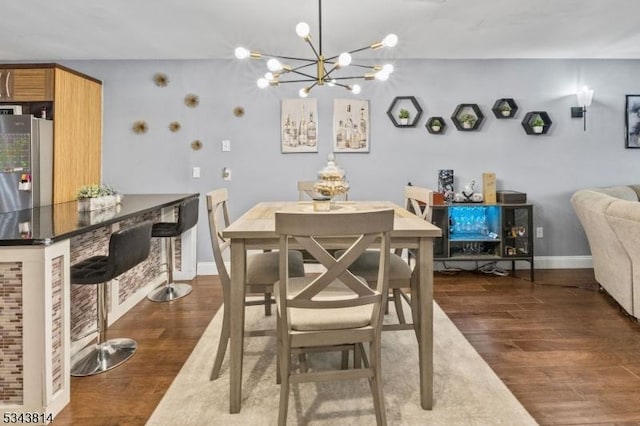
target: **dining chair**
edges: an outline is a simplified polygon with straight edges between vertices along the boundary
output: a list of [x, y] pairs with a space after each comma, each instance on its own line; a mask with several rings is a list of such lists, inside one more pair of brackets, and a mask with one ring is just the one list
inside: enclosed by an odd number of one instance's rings
[[[231, 282], [229, 273], [225, 263], [223, 254], [230, 245], [230, 241], [226, 240], [222, 237], [222, 232], [230, 223], [230, 218], [228, 210], [228, 192], [226, 188], [222, 188], [206, 193], [210, 234], [214, 258], [223, 292], [223, 316], [222, 329], [214, 364], [211, 374], [211, 381], [218, 378], [227, 347], [230, 335], [230, 290]], [[246, 269], [246, 294], [251, 295], [261, 294], [265, 297], [261, 300], [245, 300], [245, 306], [264, 305], [265, 315], [271, 315], [271, 306], [274, 301], [272, 297], [273, 286], [279, 277], [279, 255], [278, 251], [255, 253], [247, 256]], [[290, 251], [289, 272], [291, 276], [300, 277], [305, 275], [302, 254], [298, 251]], [[246, 330], [244, 336], [263, 336], [274, 330]]]
[[[390, 254], [389, 265], [389, 288], [394, 296], [389, 300], [393, 300], [400, 326], [396, 325], [386, 325], [384, 329], [405, 329], [412, 328], [414, 324], [407, 324], [402, 304], [402, 298], [413, 308], [412, 302], [408, 295], [401, 290], [406, 289], [411, 289], [411, 283], [412, 269], [409, 263], [402, 258], [402, 249], [398, 249]], [[425, 220], [431, 221], [433, 191], [427, 188], [407, 185], [404, 190], [405, 205], [408, 210]], [[361, 255], [352, 265], [350, 269], [354, 274], [365, 278], [373, 286], [377, 278], [377, 267], [379, 255], [379, 251], [368, 250]], [[341, 251], [337, 251], [336, 255], [341, 255]], [[409, 252], [408, 259], [413, 256]]]
[[[276, 212], [276, 232], [280, 241], [280, 278], [275, 286], [279, 371], [281, 383], [278, 424], [285, 425], [287, 421], [290, 385], [298, 383], [368, 378], [372, 393], [377, 424], [385, 426], [386, 420], [380, 361], [382, 317], [387, 296], [390, 246], [390, 233], [393, 228], [394, 213], [392, 209], [374, 211], [325, 214], [321, 213]], [[361, 357], [362, 362], [354, 363], [354, 368], [318, 371], [292, 368], [291, 355], [322, 349], [344, 350], [346, 344], [360, 349], [353, 352], [356, 357]], [[303, 277], [292, 277], [289, 272], [291, 259], [289, 245], [292, 240], [310, 253], [327, 269], [318, 275]], [[377, 279], [374, 286], [350, 272], [349, 268], [368, 247], [379, 248]], [[335, 242], [336, 236], [347, 242], [348, 247], [338, 259], [328, 252], [325, 244], [329, 241]], [[368, 343], [368, 359], [363, 346]]]

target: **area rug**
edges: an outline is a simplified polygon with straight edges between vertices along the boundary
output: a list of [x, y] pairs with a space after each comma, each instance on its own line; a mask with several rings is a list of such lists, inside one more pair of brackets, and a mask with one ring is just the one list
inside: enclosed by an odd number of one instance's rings
[[[419, 404], [419, 378], [417, 372], [418, 349], [414, 331], [383, 331], [382, 363], [387, 421], [391, 425], [536, 425], [535, 421], [467, 341], [434, 301], [434, 402], [432, 411], [424, 411]], [[210, 382], [209, 377], [218, 341], [222, 315], [221, 309], [210, 324], [185, 364], [150, 418], [147, 425], [276, 425], [278, 415], [279, 387], [276, 383], [275, 348], [275, 336], [245, 338], [245, 348], [241, 413], [229, 415], [229, 383], [228, 352], [222, 367], [220, 378]], [[372, 398], [367, 380], [354, 381], [307, 383], [291, 386], [288, 425], [354, 425], [375, 424]], [[274, 317], [265, 318], [262, 306], [247, 307], [245, 327], [257, 329], [274, 326]], [[308, 364], [313, 368], [322, 368], [322, 364], [340, 363], [340, 354], [309, 354]], [[384, 321], [395, 322], [395, 313], [390, 312]]]

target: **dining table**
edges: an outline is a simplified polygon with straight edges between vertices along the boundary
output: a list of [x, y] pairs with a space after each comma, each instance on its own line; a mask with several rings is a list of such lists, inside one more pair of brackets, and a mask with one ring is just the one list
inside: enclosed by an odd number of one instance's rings
[[[362, 211], [393, 208], [394, 212], [394, 226], [390, 236], [392, 248], [409, 249], [416, 254], [416, 262], [412, 276], [412, 313], [419, 351], [420, 406], [426, 410], [432, 409], [433, 399], [433, 240], [442, 235], [441, 229], [391, 201], [337, 201], [331, 203], [331, 210], [318, 214], [331, 214], [335, 212]], [[275, 213], [279, 211], [292, 212], [314, 212], [314, 201], [271, 201], [257, 203], [222, 231], [223, 238], [230, 240], [230, 273], [231, 279], [230, 306], [223, 309], [230, 309], [230, 413], [237, 413], [241, 411], [244, 324], [245, 280], [247, 250], [278, 249], [279, 238], [275, 230]], [[340, 246], [339, 239], [335, 239], [336, 248]]]

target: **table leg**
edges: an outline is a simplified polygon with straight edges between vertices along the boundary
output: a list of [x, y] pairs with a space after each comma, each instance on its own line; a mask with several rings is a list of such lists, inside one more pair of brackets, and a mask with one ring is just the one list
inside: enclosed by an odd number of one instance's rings
[[421, 402], [422, 409], [431, 410], [433, 403], [433, 242], [431, 238], [420, 238], [419, 245], [418, 263], [416, 266], [419, 270], [419, 310], [420, 314], [418, 331]]
[[239, 413], [241, 408], [242, 388], [242, 375], [244, 320], [245, 279], [246, 263], [246, 254], [244, 240], [232, 239], [231, 244], [231, 270], [230, 307], [225, 306], [224, 309], [230, 309], [230, 354], [229, 358], [230, 364], [230, 413]]

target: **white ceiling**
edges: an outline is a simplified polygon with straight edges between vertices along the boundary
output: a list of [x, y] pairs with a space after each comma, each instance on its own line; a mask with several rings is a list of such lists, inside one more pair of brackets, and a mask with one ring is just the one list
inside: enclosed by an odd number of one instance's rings
[[[313, 36], [317, 43], [318, 11], [317, 0], [49, 0], [9, 1], [2, 1], [2, 23], [0, 27], [0, 58], [5, 61], [100, 59], [196, 59], [231, 58], [237, 45], [274, 54], [308, 56], [309, 50], [295, 34], [295, 23], [306, 20], [311, 26]], [[376, 52], [375, 56], [394, 58], [640, 58], [640, 0], [323, 0], [323, 52], [328, 56], [380, 41], [386, 33], [394, 32], [401, 38], [397, 48], [387, 52]]]

